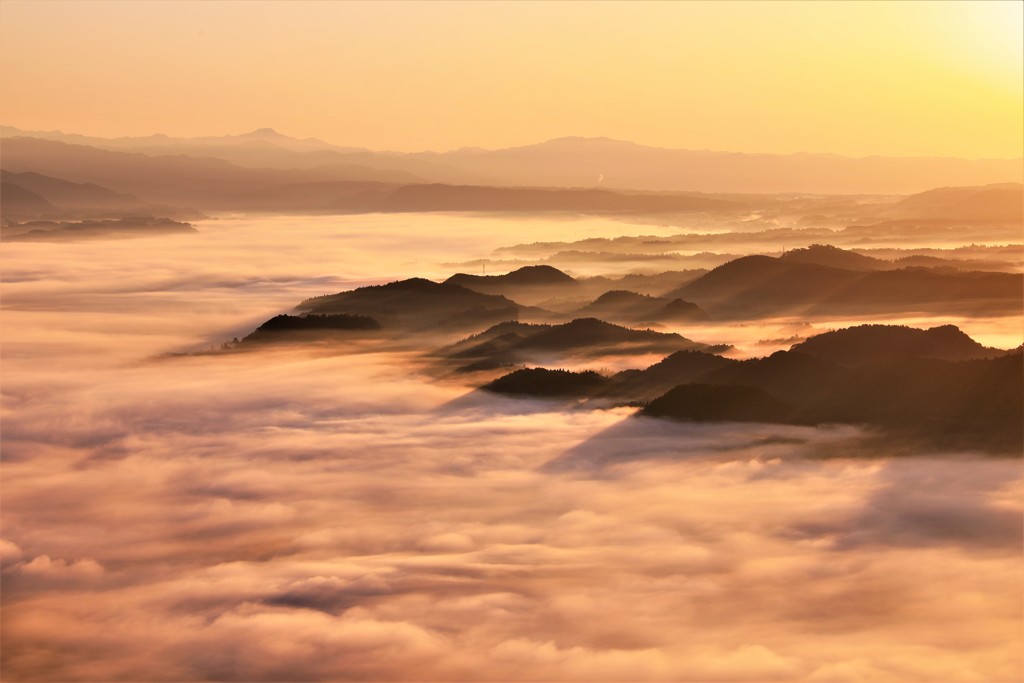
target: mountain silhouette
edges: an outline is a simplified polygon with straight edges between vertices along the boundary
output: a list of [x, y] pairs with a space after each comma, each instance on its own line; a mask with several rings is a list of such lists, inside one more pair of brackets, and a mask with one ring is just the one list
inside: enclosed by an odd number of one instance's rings
[[593, 371], [573, 372], [559, 369], [555, 370], [540, 368], [524, 368], [503, 376], [483, 386], [482, 389], [495, 393], [550, 398], [578, 397], [589, 394], [607, 383], [607, 378]]
[[601, 387], [595, 396], [636, 401], [648, 401], [664, 393], [678, 385], [692, 382], [699, 378], [739, 362], [716, 354], [694, 350], [684, 350], [672, 354], [643, 370], [626, 370], [613, 375], [605, 386]]
[[[559, 211], [611, 213], [665, 211], [735, 211], [746, 207], [739, 202], [684, 193], [628, 193], [594, 189], [480, 186], [444, 184], [407, 184], [411, 177], [377, 172], [359, 173], [358, 165], [329, 163], [273, 168], [241, 165], [208, 154], [217, 149], [204, 147], [193, 156], [173, 153], [174, 147], [160, 148], [154, 155], [27, 137], [11, 137], [4, 140], [3, 170], [14, 172], [33, 172], [78, 183], [93, 183], [135, 196], [144, 202], [193, 207], [203, 210], [232, 210], [347, 213], [355, 212], [506, 211], [534, 212]], [[237, 147], [227, 156], [236, 160]]]
[[812, 264], [849, 270], [862, 271], [885, 269], [895, 267], [892, 263], [828, 245], [814, 244], [804, 248], [793, 249], [784, 253], [780, 258], [783, 262]]
[[3, 138], [30, 137], [73, 144], [86, 145], [103, 149], [140, 151], [144, 149], [162, 149], [164, 153], [181, 154], [179, 150], [189, 147], [243, 147], [250, 144], [273, 145], [277, 148], [300, 152], [327, 150], [339, 152], [361, 152], [369, 150], [353, 147], [341, 147], [313, 138], [300, 139], [282, 134], [272, 128], [266, 127], [236, 135], [206, 136], [186, 138], [159, 134], [106, 138], [54, 131], [27, 131], [12, 126], [0, 125], [0, 134]]
[[715, 317], [753, 317], [788, 314], [814, 314], [818, 315], [888, 313], [929, 310], [960, 311], [971, 314], [986, 312], [997, 314], [1019, 310], [1024, 276], [1018, 273], [957, 271], [945, 269], [909, 268], [875, 271], [854, 270], [760, 255], [735, 259], [712, 270], [702, 277], [667, 294], [694, 302]]
[[790, 263], [778, 258], [760, 255], [754, 255], [735, 259], [712, 270], [700, 278], [665, 295], [693, 301], [713, 315], [717, 314], [740, 316], [787, 312], [807, 306], [863, 277], [861, 272], [810, 263]]
[[[522, 304], [535, 305], [547, 310], [560, 312], [577, 317], [591, 317], [606, 318], [599, 311], [586, 312], [581, 309], [602, 296], [617, 291], [628, 291], [633, 296], [658, 294], [681, 286], [696, 279], [708, 271], [702, 270], [672, 271], [650, 274], [630, 274], [618, 277], [594, 276], [577, 279], [550, 265], [524, 266], [505, 275], [474, 275], [458, 272], [446, 281], [483, 293], [503, 295]], [[686, 302], [675, 303], [671, 298], [635, 299], [657, 313], [652, 316], [631, 315], [623, 308], [620, 322], [643, 322], [696, 320], [704, 318], [697, 307]]]
[[663, 333], [650, 330], [635, 330], [608, 323], [594, 318], [580, 318], [564, 324], [549, 326], [527, 337], [520, 346], [524, 348], [549, 349], [562, 349], [589, 346], [629, 345], [644, 348], [663, 348], [667, 345], [684, 346], [696, 346], [694, 343], [675, 333]]
[[996, 358], [958, 362], [926, 358], [875, 361], [866, 363], [847, 373], [842, 382], [817, 401], [803, 407], [800, 419], [808, 423], [847, 422], [872, 425], [947, 449], [981, 449], [1020, 454], [1024, 448], [1024, 392], [1022, 356], [1020, 350]]
[[829, 245], [813, 244], [807, 247], [794, 249], [784, 252], [779, 258], [783, 261], [793, 263], [808, 263], [856, 271], [895, 270], [906, 268], [923, 268], [1010, 272], [1017, 270], [1013, 264], [981, 261], [973, 259], [944, 258], [925, 254], [912, 254], [889, 260], [874, 257], [851, 250], [842, 249]]
[[308, 299], [297, 306], [298, 310], [314, 314], [344, 314], [369, 316], [379, 321], [383, 326], [427, 330], [475, 328], [518, 318], [522, 309], [519, 305], [503, 296], [482, 294], [451, 283], [438, 283], [420, 278], [413, 278], [382, 285], [364, 287], [345, 292]]
[[974, 185], [1022, 180], [1021, 159], [968, 160], [944, 158], [850, 157], [828, 154], [747, 154], [731, 152], [657, 148], [606, 138], [565, 137], [532, 145], [496, 150], [460, 150], [444, 153], [422, 153], [412, 155], [490, 178], [493, 184], [516, 185], [592, 186], [602, 176], [601, 182], [608, 187], [666, 191], [730, 192], [737, 193], [902, 194], [945, 185]]
[[732, 421], [737, 422], [787, 422], [791, 420], [793, 409], [761, 389], [748, 386], [730, 386], [706, 384], [683, 384], [654, 399], [641, 410], [639, 414], [650, 417], [668, 417], [679, 420], [706, 422]]
[[461, 286], [480, 293], [502, 295], [523, 304], [533, 304], [552, 297], [564, 297], [577, 295], [582, 289], [576, 280], [558, 269], [545, 265], [537, 265], [524, 267], [502, 275], [474, 275], [463, 273], [456, 273], [444, 282]]
[[[747, 154], [731, 152], [659, 148], [606, 138], [565, 137], [525, 146], [491, 150], [475, 148], [441, 152], [393, 153], [333, 145], [320, 140], [293, 138], [266, 128], [239, 135], [175, 138], [164, 135], [108, 139], [56, 132], [23, 131], [6, 125], [1, 129], [5, 140], [21, 136], [122, 151], [216, 157], [241, 165], [272, 168], [357, 167], [449, 184], [501, 186], [592, 187], [599, 182], [606, 187], [648, 191], [722, 192], [729, 193], [905, 194], [946, 186], [969, 186], [1024, 181], [1020, 158], [977, 160], [942, 158], [850, 157], [828, 154]], [[333, 179], [383, 180], [362, 176]]]
[[576, 311], [575, 315], [589, 317], [594, 317], [613, 322], [634, 323], [665, 323], [707, 320], [709, 316], [697, 305], [683, 300], [651, 296], [623, 290], [612, 290], [605, 293], [592, 302]]
[[794, 350], [776, 352], [766, 357], [733, 363], [699, 376], [696, 381], [712, 384], [723, 384], [753, 387], [763, 390], [788, 403], [800, 405], [817, 400], [820, 394], [845, 379], [844, 368], [828, 360]]
[[493, 368], [572, 355], [596, 356], [641, 353], [669, 353], [682, 349], [705, 349], [709, 347], [676, 334], [626, 328], [591, 318], [584, 318], [561, 324], [541, 324], [503, 323], [456, 343], [443, 351], [443, 355], [458, 362], [471, 361], [472, 369]]
[[867, 313], [877, 312], [892, 313], [924, 311], [970, 315], [1002, 315], [1020, 312], [1022, 307], [1021, 293], [1024, 286], [1024, 274], [1012, 273], [963, 271], [914, 267], [867, 273], [863, 278], [828, 294], [808, 310], [815, 315]]
[[669, 291], [677, 289], [709, 272], [704, 269], [681, 270], [667, 271], [656, 273], [633, 273], [617, 277], [597, 276], [581, 278], [577, 280], [592, 299], [610, 291], [626, 291], [653, 296], [660, 296]]
[[[698, 351], [680, 351], [643, 370], [628, 370], [609, 376], [532, 368], [512, 372], [484, 387], [498, 393], [545, 398], [593, 399], [597, 404], [641, 402], [641, 415], [692, 421], [756, 421], [804, 425], [838, 423], [866, 425], [881, 435], [927, 444], [931, 448], [979, 448], [986, 451], [1019, 453], [1024, 444], [1024, 374], [1021, 347], [1011, 352], [985, 348], [951, 325], [923, 330], [893, 326], [866, 325], [827, 333], [766, 357], [737, 361]], [[526, 340], [559, 327], [505, 325], [465, 343], [471, 350], [477, 341], [505, 351], [522, 347]]]
[[503, 275], [481, 276], [459, 273], [450, 277], [447, 281], [480, 291], [493, 287], [516, 286], [575, 286], [579, 284], [572, 277], [553, 267], [544, 265], [522, 267]]
[[[982, 347], [951, 325], [926, 330], [871, 325], [830, 332], [764, 358], [727, 363], [691, 378], [692, 384], [684, 384], [651, 401], [642, 414], [688, 420], [713, 419], [746, 420], [753, 419], [796, 424], [846, 423], [867, 425], [889, 434], [951, 448], [971, 447], [1019, 453], [1024, 443], [1024, 389], [1021, 349], [1009, 352]], [[736, 407], [737, 395], [709, 393], [705, 386], [720, 386], [753, 390], [746, 399], [760, 406], [765, 396], [772, 397], [777, 414], [763, 413], [757, 417]], [[601, 393], [615, 396], [615, 376]], [[721, 400], [725, 405], [700, 408], [698, 402]], [[657, 364], [642, 373], [657, 375]], [[625, 375], [623, 383], [640, 374]], [[695, 384], [702, 389], [683, 390]]]
[[970, 360], [996, 357], [1004, 354], [1001, 350], [984, 347], [953, 325], [946, 325], [925, 329], [921, 329], [900, 325], [862, 325], [816, 335], [794, 346], [793, 351], [845, 365], [854, 365], [877, 360], [901, 360], [926, 358], [946, 360]]
[[295, 316], [283, 314], [274, 317], [262, 324], [253, 332], [241, 340], [242, 344], [310, 341], [335, 337], [337, 332], [362, 331], [375, 331], [382, 328], [375, 319], [367, 316], [340, 314]]

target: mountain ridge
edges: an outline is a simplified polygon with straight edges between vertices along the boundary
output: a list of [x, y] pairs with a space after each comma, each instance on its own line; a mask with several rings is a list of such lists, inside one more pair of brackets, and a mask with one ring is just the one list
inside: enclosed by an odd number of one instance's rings
[[169, 149], [184, 147], [225, 146], [236, 150], [250, 144], [271, 144], [287, 152], [334, 152], [336, 161], [412, 174], [426, 181], [494, 186], [600, 187], [646, 191], [771, 193], [804, 192], [824, 194], [906, 194], [944, 186], [973, 185], [1024, 181], [1024, 157], [967, 159], [952, 157], [847, 156], [815, 152], [783, 154], [736, 152], [659, 147], [608, 138], [563, 137], [527, 145], [494, 149], [464, 148], [442, 152], [389, 152], [334, 145], [315, 138], [301, 139], [283, 135], [272, 129], [259, 129], [238, 135], [179, 138], [164, 135], [112, 139], [49, 131], [26, 131], [10, 126], [0, 126], [0, 135], [9, 140], [19, 134], [110, 149], [129, 150], [149, 145]]

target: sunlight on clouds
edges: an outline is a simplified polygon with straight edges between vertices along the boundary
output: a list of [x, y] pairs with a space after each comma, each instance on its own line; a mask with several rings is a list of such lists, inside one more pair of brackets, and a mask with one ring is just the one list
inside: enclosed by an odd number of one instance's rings
[[[1012, 680], [1020, 668], [1020, 469], [1017, 462], [976, 456], [889, 458], [877, 450], [865, 458], [859, 429], [756, 425], [686, 425], [631, 418], [631, 410], [567, 411], [550, 403], [467, 396], [468, 387], [422, 377], [411, 353], [366, 350], [353, 356], [288, 350], [215, 356], [156, 357], [168, 350], [216, 345], [225, 326], [242, 329], [309, 296], [400, 269], [408, 253], [377, 254], [371, 231], [347, 251], [337, 250], [330, 220], [306, 222], [300, 245], [277, 221], [228, 223], [192, 244], [169, 238], [83, 245], [3, 245], [18, 256], [18, 282], [5, 283], [4, 412], [3, 669], [9, 680], [350, 680], [806, 681]], [[441, 274], [440, 256], [504, 240], [499, 223], [466, 218], [467, 244], [409, 240], [424, 271]], [[280, 263], [258, 263], [251, 255], [277, 244]], [[228, 282], [216, 276], [225, 263], [239, 263], [239, 275]], [[552, 231], [604, 228], [565, 223]], [[252, 236], [248, 246], [237, 246], [243, 228]], [[420, 229], [448, 219], [431, 216]]]

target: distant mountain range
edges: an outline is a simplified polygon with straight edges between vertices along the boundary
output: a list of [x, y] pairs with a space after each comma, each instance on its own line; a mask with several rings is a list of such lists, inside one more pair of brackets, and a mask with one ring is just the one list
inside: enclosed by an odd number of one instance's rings
[[[293, 169], [243, 167], [221, 158], [167, 154], [157, 156], [33, 138], [17, 137], [4, 140], [1, 165], [11, 179], [4, 182], [28, 191], [21, 178], [46, 178], [51, 189], [61, 185], [91, 185], [96, 193], [122, 197], [120, 201], [107, 200], [112, 209], [123, 209], [126, 205], [165, 204], [211, 211], [330, 213], [469, 211], [670, 212], [717, 211], [741, 211], [749, 208], [741, 201], [681, 193], [614, 192], [606, 189], [504, 188], [474, 185], [408, 184], [406, 178], [375, 172], [367, 174], [348, 166], [327, 166]], [[19, 198], [17, 203], [4, 208], [5, 218], [56, 217], [45, 206]], [[35, 193], [55, 206], [70, 210], [96, 209], [96, 199], [87, 205], [50, 200], [45, 193]]]
[[[393, 154], [334, 147], [316, 140], [295, 140], [268, 130], [221, 138], [174, 139], [160, 136], [106, 140], [54, 133], [35, 138], [6, 127], [0, 158], [3, 180], [2, 217], [5, 221], [115, 219], [143, 213], [180, 219], [201, 218], [202, 212], [337, 213], [461, 211], [593, 213], [597, 214], [696, 214], [732, 222], [767, 211], [807, 218], [808, 200], [818, 209], [840, 211], [837, 220], [864, 221], [845, 230], [870, 235], [925, 220], [931, 230], [957, 229], [956, 221], [1021, 222], [1024, 186], [1014, 182], [984, 183], [1020, 178], [1020, 160], [971, 161], [940, 159], [847, 159], [822, 155], [738, 155], [658, 149], [600, 139], [563, 139], [528, 147], [494, 151], [464, 150], [442, 154]], [[879, 198], [867, 202], [851, 196], [828, 201], [745, 194], [738, 191], [892, 192], [951, 183], [972, 183], [970, 187], [942, 187], [903, 199]], [[576, 171], [592, 165], [620, 170], [623, 182], [610, 182], [615, 173], [600, 171], [601, 184]], [[884, 179], [901, 178], [905, 188]]]
[[[0, 126], [5, 145], [18, 137], [152, 156], [177, 156], [223, 160], [241, 168], [287, 170], [297, 175], [300, 183], [303, 170], [321, 180], [519, 187], [604, 188], [661, 192], [863, 194], [907, 194], [944, 186], [963, 186], [1024, 181], [1022, 158], [973, 160], [930, 157], [899, 158], [878, 156], [854, 158], [828, 154], [751, 154], [658, 148], [605, 138], [566, 137], [526, 146], [494, 150], [473, 148], [442, 152], [395, 153], [336, 146], [317, 139], [294, 139], [270, 129], [217, 137], [175, 138], [162, 135], [109, 139], [57, 132], [24, 131], [10, 126]], [[55, 177], [74, 179], [56, 172]]]

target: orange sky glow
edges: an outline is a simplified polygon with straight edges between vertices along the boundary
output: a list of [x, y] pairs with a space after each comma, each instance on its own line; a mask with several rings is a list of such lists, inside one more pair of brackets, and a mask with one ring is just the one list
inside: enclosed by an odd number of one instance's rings
[[290, 135], [319, 137], [338, 144], [405, 151], [522, 145], [564, 135], [605, 136], [660, 146], [758, 152], [830, 152], [849, 155], [941, 155], [971, 157], [1014, 157], [1022, 153], [1022, 2], [728, 2], [585, 3], [425, 2], [75, 2], [6, 0], [0, 8], [1, 122], [27, 129], [53, 129], [105, 136], [163, 133], [188, 136], [233, 133], [268, 126]]

